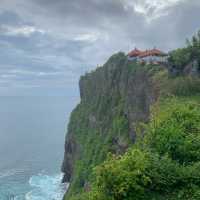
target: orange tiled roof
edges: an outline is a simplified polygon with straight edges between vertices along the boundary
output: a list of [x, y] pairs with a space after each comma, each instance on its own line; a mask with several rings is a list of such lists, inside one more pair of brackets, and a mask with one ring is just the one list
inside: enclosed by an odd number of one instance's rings
[[166, 55], [166, 54], [158, 49], [155, 48], [150, 50], [142, 51], [139, 50], [135, 48], [136, 49], [132, 50], [129, 54], [128, 52], [128, 56], [132, 57], [136, 57], [139, 56], [141, 58], [149, 56], [162, 56]]
[[147, 50], [141, 53], [139, 56], [141, 58], [149, 56], [162, 56], [167, 55], [165, 53], [159, 50], [154, 48], [155, 49], [149, 50]]

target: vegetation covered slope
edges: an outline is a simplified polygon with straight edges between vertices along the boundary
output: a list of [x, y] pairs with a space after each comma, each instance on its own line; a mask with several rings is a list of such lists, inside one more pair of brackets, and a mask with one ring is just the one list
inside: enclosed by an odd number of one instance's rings
[[[200, 199], [200, 124], [200, 81], [198, 73], [187, 73], [174, 77], [165, 67], [149, 65], [140, 65], [133, 62], [129, 62], [123, 53], [118, 53], [110, 58], [106, 64], [95, 71], [81, 77], [80, 86], [81, 102], [72, 113], [67, 133], [65, 148], [65, 156], [62, 169], [65, 174], [64, 181], [70, 181], [71, 183], [65, 199], [74, 200], [72, 199], [111, 200], [148, 199]], [[171, 67], [175, 69], [175, 60], [171, 61]], [[191, 64], [189, 72], [195, 67]], [[176, 59], [174, 52], [170, 55]], [[195, 60], [191, 60], [188, 65]]]
[[[189, 102], [184, 99], [182, 103], [180, 99], [173, 99], [161, 104], [157, 109], [158, 104], [154, 108], [153, 115], [149, 124], [145, 126], [145, 130], [146, 134], [144, 139], [140, 140], [122, 156], [111, 156], [102, 164], [95, 169], [95, 179], [93, 182], [91, 191], [82, 195], [77, 199], [106, 200], [152, 199], [200, 199], [200, 103], [200, 99], [196, 101], [196, 99]], [[160, 111], [160, 106], [163, 108]]]

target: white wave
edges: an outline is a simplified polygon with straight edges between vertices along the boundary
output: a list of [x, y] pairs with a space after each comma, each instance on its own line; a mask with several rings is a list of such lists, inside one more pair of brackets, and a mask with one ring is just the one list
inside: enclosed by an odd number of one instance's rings
[[46, 175], [42, 174], [37, 174], [39, 175], [33, 176], [31, 177], [29, 181], [30, 187], [31, 185], [32, 190], [25, 195], [25, 199], [28, 200], [62, 200], [64, 193], [66, 190], [68, 186], [67, 184], [61, 184], [62, 176], [62, 174], [51, 176]]

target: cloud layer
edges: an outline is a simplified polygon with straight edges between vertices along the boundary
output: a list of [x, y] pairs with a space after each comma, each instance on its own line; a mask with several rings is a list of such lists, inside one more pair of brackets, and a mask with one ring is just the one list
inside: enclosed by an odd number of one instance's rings
[[167, 51], [183, 45], [187, 37], [189, 37], [200, 28], [200, 11], [200, 4], [199, 0], [108, 0], [56, 0], [1, 0], [0, 13], [0, 95], [78, 95], [77, 88], [79, 76], [101, 64], [113, 53], [119, 51], [127, 51], [136, 46], [139, 48], [151, 48], [155, 46]]

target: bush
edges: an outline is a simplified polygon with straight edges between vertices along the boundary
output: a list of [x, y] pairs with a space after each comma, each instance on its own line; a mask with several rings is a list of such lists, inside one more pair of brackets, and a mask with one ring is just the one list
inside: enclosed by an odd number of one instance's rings
[[200, 108], [198, 105], [179, 103], [179, 105], [175, 104], [174, 106], [171, 106], [169, 110], [164, 111], [165, 115], [161, 119], [157, 115], [151, 122], [147, 130], [148, 132], [146, 141], [150, 147], [160, 154], [160, 155], [169, 154], [171, 158], [182, 163], [188, 163], [193, 162], [200, 161]]
[[[95, 185], [99, 195], [108, 197], [110, 199], [115, 199], [120, 200], [127, 199], [127, 200], [135, 198], [136, 199], [143, 199], [145, 196], [145, 188], [150, 182], [149, 177], [144, 173], [148, 167], [149, 163], [148, 154], [138, 149], [132, 149], [123, 156], [116, 157], [114, 156], [105, 162], [100, 166], [96, 168], [96, 181]], [[96, 199], [101, 199], [100, 197]]]

